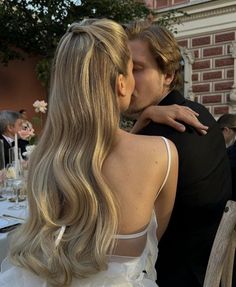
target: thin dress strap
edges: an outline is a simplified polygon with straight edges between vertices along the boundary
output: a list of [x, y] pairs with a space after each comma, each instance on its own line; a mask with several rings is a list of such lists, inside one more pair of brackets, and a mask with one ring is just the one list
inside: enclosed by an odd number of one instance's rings
[[[171, 155], [170, 146], [168, 140], [164, 137], [160, 137], [163, 139], [166, 146], [167, 152], [168, 163], [167, 164], [167, 169], [165, 177], [160, 189], [159, 190], [157, 194], [157, 196], [165, 184], [169, 175], [170, 168], [171, 162]], [[149, 224], [144, 230], [138, 233], [130, 234], [126, 235], [120, 234], [114, 235], [114, 238], [117, 239], [133, 239], [138, 238], [146, 234], [148, 229]]]
[[157, 194], [157, 196], [162, 189], [166, 182], [169, 175], [170, 168], [171, 164], [171, 155], [170, 146], [168, 140], [164, 137], [160, 137], [163, 139], [166, 146], [167, 152], [168, 161], [167, 166], [167, 170], [166, 175], [160, 189], [159, 190]]
[[124, 235], [122, 234], [120, 234], [114, 235], [115, 240], [116, 239], [133, 239], [138, 238], [146, 234], [148, 229], [149, 224], [143, 231], [137, 233]]

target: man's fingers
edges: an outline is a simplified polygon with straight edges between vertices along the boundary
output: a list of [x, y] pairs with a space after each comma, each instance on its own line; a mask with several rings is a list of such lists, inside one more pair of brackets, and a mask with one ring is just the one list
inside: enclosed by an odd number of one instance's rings
[[[184, 121], [187, 124], [195, 128], [199, 133], [204, 135], [207, 134], [208, 127], [202, 124], [199, 121], [196, 117], [197, 116], [192, 117], [192, 115], [190, 118], [188, 114], [186, 117], [182, 117], [182, 120], [180, 121]], [[169, 125], [175, 129], [180, 132], [184, 132], [186, 130], [185, 126], [177, 121], [178, 119], [169, 118], [168, 123]]]
[[[188, 124], [199, 130], [203, 130], [207, 131], [208, 130], [208, 126], [203, 125], [198, 119], [197, 116], [192, 113], [191, 114], [187, 115], [185, 119], [184, 117], [184, 121]], [[190, 115], [190, 117], [188, 116]]]
[[171, 118], [170, 117], [168, 124], [173, 128], [180, 132], [184, 132], [186, 129], [184, 125], [178, 122]]
[[198, 130], [202, 135], [206, 135], [207, 133], [207, 131], [205, 130], [200, 129], [200, 131], [198, 128]]
[[188, 107], [184, 107], [186, 111], [195, 116], [199, 116], [199, 113], [195, 112], [195, 111]]

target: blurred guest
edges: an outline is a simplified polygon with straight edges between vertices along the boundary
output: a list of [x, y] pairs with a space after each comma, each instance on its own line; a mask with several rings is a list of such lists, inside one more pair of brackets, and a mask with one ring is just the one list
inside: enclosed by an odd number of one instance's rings
[[233, 196], [233, 200], [236, 200], [236, 114], [223, 114], [218, 120], [218, 122], [222, 130], [225, 141], [227, 152], [230, 162], [232, 176]]
[[225, 141], [226, 146], [227, 148], [235, 144], [236, 138], [236, 114], [225, 114], [221, 116], [217, 121], [219, 124], [222, 130]]
[[22, 121], [22, 130], [18, 133], [20, 137], [26, 146], [30, 144], [30, 140], [35, 136], [35, 132], [33, 128], [32, 123], [28, 121], [28, 119], [27, 115], [26, 110], [23, 109], [18, 112], [21, 114]]
[[25, 130], [29, 129], [33, 129], [32, 123], [28, 120], [27, 111], [25, 109], [21, 109], [19, 112], [21, 115], [22, 120], [23, 120], [22, 124], [22, 128]]
[[[5, 162], [6, 166], [9, 162], [9, 148], [13, 147], [15, 144], [14, 139], [15, 141], [15, 134], [19, 135], [18, 134], [22, 129], [22, 121], [21, 114], [15, 111], [7, 110], [4, 110], [0, 111], [0, 139], [2, 139], [4, 144], [4, 148]], [[18, 137], [18, 146], [21, 150], [21, 154], [22, 153], [26, 151], [25, 146], [26, 146], [26, 142]]]

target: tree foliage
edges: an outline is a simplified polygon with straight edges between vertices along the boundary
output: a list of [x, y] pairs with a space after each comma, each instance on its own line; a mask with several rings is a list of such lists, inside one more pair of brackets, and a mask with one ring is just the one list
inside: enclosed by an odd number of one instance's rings
[[[80, 0], [82, 1], [70, 0], [0, 0], [0, 61], [6, 65], [10, 60], [17, 59], [24, 59], [25, 56], [36, 55], [41, 59], [36, 67], [39, 80], [46, 85], [48, 84], [50, 69], [50, 63], [59, 40], [68, 28], [69, 24], [75, 21], [79, 21], [85, 18], [107, 18], [112, 19], [120, 23], [126, 23], [138, 18], [146, 18], [150, 12], [141, 1], [129, 0]], [[161, 24], [168, 26], [168, 22], [173, 22], [173, 14], [160, 19]]]
[[[150, 11], [143, 4], [132, 0], [84, 0], [80, 1], [60, 0], [9, 0], [5, 1], [0, 1], [0, 33], [1, 37], [0, 48], [0, 61], [7, 64], [9, 60], [17, 58], [24, 59], [24, 54], [33, 55], [37, 55], [43, 57], [42, 62], [39, 67], [39, 71], [45, 71], [48, 65], [46, 60], [51, 59], [53, 55], [58, 42], [61, 37], [65, 32], [69, 24], [75, 21], [79, 21], [85, 18], [109, 18], [119, 22], [127, 22], [135, 18], [145, 17]], [[46, 74], [41, 77], [46, 78]]]
[[[173, 33], [175, 34], [177, 33], [176, 26], [177, 25], [181, 24], [181, 17], [184, 16], [189, 16], [187, 13], [180, 10], [173, 9], [173, 10], [168, 11], [161, 17], [157, 17], [156, 21], [155, 22], [162, 26], [166, 27], [168, 29]], [[158, 16], [158, 14], [153, 12], [152, 17]]]
[[96, 0], [92, 0], [88, 1], [86, 0], [82, 0], [80, 6], [76, 6], [76, 13], [80, 19], [84, 17], [90, 17], [88, 18], [95, 17], [99, 18], [103, 17], [107, 18], [112, 19], [120, 23], [125, 23], [130, 21], [136, 18], [141, 18], [146, 17], [149, 13], [149, 11], [144, 4], [133, 0], [102, 0], [104, 1]]

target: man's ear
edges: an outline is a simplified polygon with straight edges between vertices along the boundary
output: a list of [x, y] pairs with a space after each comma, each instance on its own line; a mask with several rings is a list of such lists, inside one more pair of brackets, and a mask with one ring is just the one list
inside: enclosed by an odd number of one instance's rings
[[14, 125], [8, 124], [6, 128], [7, 133], [8, 132], [12, 132], [14, 128]]
[[226, 126], [224, 128], [223, 126], [223, 131], [227, 133], [230, 131], [230, 128]]
[[125, 78], [123, 74], [119, 74], [117, 80], [117, 86], [118, 96], [124, 97], [126, 95], [126, 91]]
[[172, 74], [165, 74], [165, 83], [167, 86], [171, 86], [170, 85], [172, 82], [174, 78], [174, 73]]
[[225, 128], [224, 126], [222, 131], [224, 136], [228, 137], [228, 135], [229, 137], [231, 133], [231, 129], [229, 127], [225, 126]]

